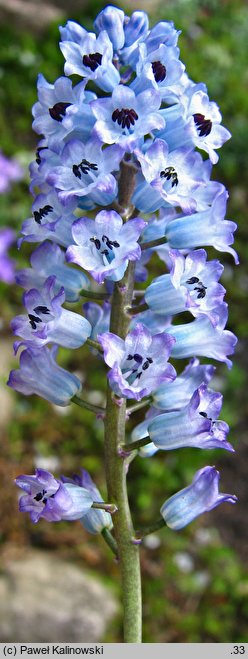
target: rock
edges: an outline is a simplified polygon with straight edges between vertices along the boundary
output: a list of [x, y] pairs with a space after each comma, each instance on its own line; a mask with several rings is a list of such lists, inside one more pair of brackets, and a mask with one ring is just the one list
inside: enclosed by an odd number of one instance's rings
[[0, 576], [0, 636], [1, 642], [101, 642], [107, 626], [117, 612], [117, 604], [111, 592], [97, 580], [78, 567], [56, 557], [50, 553], [33, 550], [28, 550], [26, 557], [7, 563], [4, 574]]

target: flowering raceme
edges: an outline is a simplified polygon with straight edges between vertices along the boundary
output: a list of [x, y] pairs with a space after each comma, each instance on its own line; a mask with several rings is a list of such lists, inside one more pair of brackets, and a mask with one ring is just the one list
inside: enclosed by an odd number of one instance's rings
[[[98, 490], [83, 469], [80, 476], [55, 478], [39, 469], [35, 476], [20, 476], [16, 482], [27, 493], [21, 499], [20, 510], [29, 512], [36, 523], [41, 515], [49, 521], [80, 519], [87, 530], [93, 533], [101, 532], [123, 564], [123, 578], [133, 583], [128, 592], [138, 587], [137, 572], [138, 549], [126, 495], [126, 477], [131, 453], [150, 457], [158, 450], [172, 450], [190, 446], [203, 450], [216, 448], [233, 449], [227, 438], [229, 426], [218, 419], [223, 396], [208, 386], [216, 367], [211, 363], [200, 364], [200, 357], [232, 365], [229, 357], [235, 351], [236, 337], [226, 327], [228, 313], [224, 286], [219, 282], [224, 268], [219, 260], [208, 256], [207, 247], [231, 254], [238, 264], [237, 254], [232, 247], [236, 225], [225, 217], [228, 194], [224, 186], [211, 178], [213, 166], [218, 160], [217, 150], [231, 137], [229, 131], [222, 126], [219, 108], [208, 96], [205, 84], [196, 84], [188, 78], [178, 47], [179, 34], [172, 22], [162, 21], [150, 29], [146, 12], [136, 10], [129, 18], [118, 7], [106, 6], [95, 19], [95, 34], [72, 20], [62, 27], [60, 47], [65, 59], [64, 75], [53, 83], [38, 77], [38, 100], [33, 109], [33, 128], [41, 136], [34, 161], [31, 165], [32, 216], [23, 223], [19, 246], [24, 241], [37, 243], [30, 259], [31, 266], [16, 274], [16, 282], [26, 290], [23, 299], [27, 314], [15, 317], [11, 324], [14, 334], [21, 338], [20, 369], [11, 371], [8, 384], [25, 395], [36, 394], [57, 405], [68, 405], [71, 401], [101, 416], [105, 427], [106, 472], [108, 493], [119, 513], [112, 517]], [[171, 497], [162, 505], [160, 523], [178, 531], [199, 515], [225, 501], [235, 504], [236, 496], [218, 493], [218, 471], [208, 465], [198, 471], [191, 484]], [[92, 359], [105, 363], [108, 369], [106, 405], [101, 409], [80, 397], [81, 384], [78, 377], [61, 368], [54, 359], [59, 346], [76, 349], [79, 363], [82, 346], [93, 351]], [[142, 407], [148, 407], [143, 421], [125, 438], [125, 423]], [[158, 254], [159, 275], [146, 285], [150, 259]], [[138, 635], [127, 626], [126, 640], [137, 643]], [[74, 85], [68, 76], [75, 74], [82, 79]], [[188, 365], [180, 367], [180, 359], [190, 358]], [[67, 308], [68, 302], [77, 304], [75, 312]], [[79, 297], [88, 299], [80, 308]]]

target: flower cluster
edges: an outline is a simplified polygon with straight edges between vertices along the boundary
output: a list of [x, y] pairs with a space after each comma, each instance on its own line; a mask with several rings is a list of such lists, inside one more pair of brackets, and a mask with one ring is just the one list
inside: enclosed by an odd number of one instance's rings
[[[107, 6], [96, 17], [94, 34], [71, 20], [61, 30], [61, 50], [65, 59], [64, 75], [52, 84], [41, 75], [38, 79], [38, 99], [33, 108], [33, 128], [40, 137], [35, 160], [31, 165], [32, 216], [25, 221], [19, 241], [38, 243], [31, 257], [31, 267], [18, 272], [16, 282], [23, 287], [26, 313], [12, 320], [13, 333], [21, 338], [14, 347], [24, 346], [20, 359], [20, 369], [10, 372], [9, 385], [26, 395], [37, 394], [58, 405], [67, 405], [81, 389], [80, 379], [59, 366], [55, 359], [58, 346], [77, 349], [87, 342], [95, 347], [108, 367], [108, 381], [117, 406], [124, 399], [133, 399], [151, 406], [144, 421], [134, 429], [130, 442], [123, 447], [123, 453], [137, 449], [141, 455], [151, 455], [158, 450], [171, 450], [189, 446], [205, 449], [222, 448], [232, 452], [232, 445], [227, 441], [228, 425], [219, 419], [223, 397], [208, 386], [215, 370], [211, 364], [200, 364], [199, 356], [231, 364], [229, 357], [234, 352], [236, 337], [226, 328], [227, 314], [224, 288], [219, 281], [224, 267], [217, 259], [209, 260], [205, 246], [232, 254], [237, 264], [238, 258], [232, 246], [235, 223], [225, 219], [228, 194], [223, 185], [211, 179], [212, 167], [218, 160], [217, 151], [231, 136], [222, 125], [219, 107], [209, 99], [205, 84], [196, 84], [187, 76], [178, 46], [179, 33], [171, 22], [163, 21], [150, 28], [146, 12], [136, 10], [129, 18], [117, 7]], [[87, 476], [58, 481], [40, 470], [35, 476], [21, 476], [16, 483], [28, 493], [21, 500], [21, 510], [29, 511], [34, 522], [42, 515], [49, 520], [83, 518], [86, 529], [95, 532], [99, 519], [92, 518], [89, 492], [96, 498], [100, 496]], [[210, 510], [223, 501], [235, 502], [236, 497], [218, 493], [218, 473], [214, 467], [208, 466], [197, 472], [191, 485], [170, 498], [161, 508], [161, 515], [170, 528], [180, 529], [202, 512]], [[125, 309], [127, 330], [118, 331], [113, 302], [114, 296], [123, 294], [128, 285], [131, 292], [129, 308]], [[144, 289], [138, 286], [147, 280], [147, 265], [154, 253], [159, 256], [162, 273]], [[80, 295], [90, 298], [94, 299], [75, 312], [64, 307], [69, 302], [78, 302]], [[170, 360], [190, 359], [188, 366], [178, 374]], [[68, 76], [75, 74], [81, 79], [74, 87]], [[101, 306], [93, 301], [97, 294], [105, 301]], [[176, 317], [181, 313], [188, 314], [185, 323]]]

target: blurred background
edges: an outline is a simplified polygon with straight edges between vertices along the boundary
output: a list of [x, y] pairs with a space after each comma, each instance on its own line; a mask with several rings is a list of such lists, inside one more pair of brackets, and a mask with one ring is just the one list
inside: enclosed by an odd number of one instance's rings
[[[239, 500], [236, 506], [224, 505], [199, 519], [180, 533], [164, 530], [146, 539], [142, 551], [144, 611], [144, 642], [247, 642], [248, 593], [247, 456], [247, 416], [248, 318], [247, 314], [248, 254], [247, 202], [248, 86], [247, 52], [248, 34], [248, 8], [246, 0], [147, 0], [116, 3], [128, 12], [142, 8], [149, 12], [151, 25], [160, 20], [173, 20], [177, 29], [182, 29], [179, 45], [188, 74], [196, 82], [205, 81], [210, 98], [219, 104], [224, 124], [234, 135], [220, 151], [220, 160], [212, 176], [226, 185], [230, 194], [227, 217], [237, 222], [236, 248], [240, 256], [240, 266], [236, 268], [228, 255], [218, 255], [226, 267], [222, 280], [226, 289], [230, 311], [228, 327], [240, 338], [232, 371], [218, 364], [214, 387], [225, 395], [221, 417], [230, 424], [230, 440], [236, 449], [236, 455], [225, 455], [219, 451], [201, 451], [185, 449], [147, 459], [137, 458], [131, 466], [129, 480], [130, 497], [136, 525], [145, 524], [158, 517], [158, 508], [166, 498], [190, 482], [195, 471], [207, 464], [214, 464], [221, 471], [221, 491], [237, 494]], [[16, 489], [12, 480], [20, 473], [32, 473], [37, 466], [69, 476], [81, 466], [89, 471], [105, 496], [103, 466], [102, 421], [92, 419], [92, 414], [75, 407], [57, 408], [34, 396], [26, 398], [8, 390], [5, 384], [11, 367], [15, 366], [9, 322], [22, 308], [22, 291], [13, 283], [0, 282], [1, 322], [0, 407], [0, 601], [0, 641], [121, 641], [118, 569], [101, 537], [87, 535], [78, 522], [32, 525], [27, 515], [18, 514]], [[38, 137], [31, 130], [31, 108], [36, 99], [36, 82], [39, 71], [51, 82], [63, 73], [63, 57], [58, 46], [59, 37], [58, 26], [70, 19], [77, 20], [90, 30], [95, 16], [106, 4], [100, 0], [46, 0], [0, 0], [0, 151], [11, 160], [12, 181], [8, 184], [0, 177], [0, 226], [19, 231], [23, 221], [30, 216], [31, 198], [28, 188], [28, 163], [33, 159]], [[72, 352], [60, 350], [60, 364], [81, 375], [89, 401], [101, 404], [104, 387], [104, 366], [85, 350]], [[18, 268], [27, 266], [32, 247], [24, 244], [18, 253], [14, 243], [8, 252]], [[162, 272], [160, 263], [155, 266], [157, 275]]]

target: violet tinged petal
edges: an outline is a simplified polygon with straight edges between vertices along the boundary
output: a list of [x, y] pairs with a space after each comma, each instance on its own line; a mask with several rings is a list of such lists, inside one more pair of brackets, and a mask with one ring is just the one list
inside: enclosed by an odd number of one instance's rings
[[224, 494], [219, 494], [218, 489], [219, 473], [214, 467], [208, 466], [197, 471], [190, 486], [181, 490], [167, 500], [162, 506], [160, 511], [167, 525], [174, 530], [180, 530], [200, 515], [211, 510], [223, 502], [235, 503], [237, 499], [236, 495]]
[[27, 395], [36, 394], [57, 405], [64, 406], [69, 404], [71, 398], [81, 390], [81, 384], [78, 378], [56, 364], [53, 351], [45, 347], [35, 348], [30, 347], [22, 352], [20, 356], [20, 369], [11, 371], [9, 376], [8, 385], [17, 391]]

